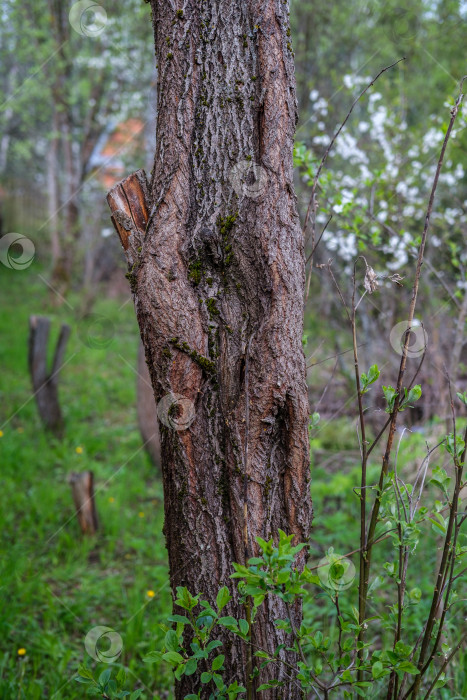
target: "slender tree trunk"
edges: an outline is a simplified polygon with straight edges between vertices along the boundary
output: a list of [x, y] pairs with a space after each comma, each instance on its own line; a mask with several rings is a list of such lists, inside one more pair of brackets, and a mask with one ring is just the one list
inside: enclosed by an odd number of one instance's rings
[[[304, 282], [304, 251], [293, 186], [292, 148], [296, 116], [294, 69], [289, 34], [288, 3], [281, 0], [188, 0], [180, 10], [168, 0], [151, 0], [158, 66], [157, 146], [153, 176], [147, 193], [142, 172], [128, 178], [109, 194], [109, 203], [129, 261], [129, 277], [160, 419], [165, 506], [165, 527], [172, 587], [184, 585], [213, 601], [220, 586], [229, 583], [232, 561], [242, 562], [257, 552], [256, 537], [275, 537], [279, 528], [296, 535], [296, 542], [308, 539], [311, 520], [309, 486], [308, 407], [302, 339]], [[253, 626], [253, 647], [273, 651], [278, 644], [291, 641], [272, 622], [288, 615], [281, 601], [268, 601]], [[301, 698], [301, 691], [283, 665], [270, 664], [260, 674], [257, 684], [275, 677], [284, 682], [284, 687], [262, 693], [264, 700]], [[227, 633], [222, 638], [229, 679], [246, 683], [247, 654], [244, 645]], [[194, 689], [195, 677], [189, 676], [177, 686], [176, 696], [179, 700]], [[226, 614], [246, 617], [235, 599]], [[301, 609], [294, 609], [295, 623], [300, 624]]]
[[[79, 204], [80, 168], [72, 148], [73, 130], [73, 121], [69, 96], [66, 89], [72, 78], [72, 58], [68, 44], [71, 29], [66, 5], [60, 0], [48, 0], [48, 9], [50, 14], [51, 30], [56, 42], [58, 56], [62, 63], [60, 74], [55, 76], [52, 88], [52, 96], [54, 104], [54, 130], [59, 132], [57, 147], [60, 148], [61, 184], [60, 193], [61, 197], [60, 208], [63, 231], [59, 241], [60, 251], [52, 270], [51, 281], [56, 290], [63, 296], [68, 292], [71, 283], [80, 234], [80, 208]], [[55, 294], [55, 303], [61, 298]]]
[[54, 110], [52, 123], [53, 133], [47, 155], [47, 179], [48, 201], [48, 211], [50, 231], [52, 259], [52, 269], [54, 270], [61, 256], [61, 246], [59, 224], [60, 195], [59, 190], [59, 125], [56, 110]]
[[458, 314], [455, 331], [453, 350], [452, 349], [450, 368], [450, 380], [454, 386], [457, 382], [463, 347], [465, 343], [465, 326], [467, 318], [467, 291], [464, 291], [464, 295]]

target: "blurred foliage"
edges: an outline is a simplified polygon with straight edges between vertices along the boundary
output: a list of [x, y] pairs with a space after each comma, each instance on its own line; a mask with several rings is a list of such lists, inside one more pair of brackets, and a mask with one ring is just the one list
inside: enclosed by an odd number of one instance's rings
[[117, 124], [131, 116], [147, 118], [154, 110], [151, 104], [151, 83], [154, 73], [154, 63], [151, 52], [152, 30], [149, 8], [138, 0], [126, 1], [124, 12], [112, 3], [101, 3], [106, 12], [102, 17], [96, 16], [92, 8], [70, 20], [70, 13], [73, 3], [53, 0], [40, 4], [27, 0], [6, 0], [2, 4], [2, 30], [0, 34], [0, 130], [6, 151], [1, 162], [0, 175], [11, 174], [44, 184], [44, 167], [48, 144], [53, 136], [52, 115], [54, 109], [70, 117], [71, 131], [68, 136], [72, 143], [74, 155], [78, 156], [88, 175], [92, 167], [93, 149], [103, 134], [109, 134]]

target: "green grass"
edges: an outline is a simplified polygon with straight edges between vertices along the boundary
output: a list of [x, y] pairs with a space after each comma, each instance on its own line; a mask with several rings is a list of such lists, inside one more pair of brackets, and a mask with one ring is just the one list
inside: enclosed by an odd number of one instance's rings
[[[84, 689], [72, 679], [82, 661], [98, 673], [106, 667], [88, 656], [83, 642], [90, 629], [100, 625], [112, 628], [122, 637], [123, 650], [116, 663], [126, 666], [129, 677], [128, 689], [145, 688], [147, 698], [171, 698], [172, 675], [167, 666], [143, 664], [142, 657], [161, 646], [162, 632], [158, 626], [172, 612], [163, 526], [162, 488], [159, 476], [142, 448], [136, 417], [136, 360], [138, 336], [132, 303], [99, 298], [92, 311], [108, 320], [109, 345], [100, 349], [89, 347], [87, 322], [80, 320], [80, 295], [70, 294], [70, 307], [53, 305], [53, 296], [39, 278], [36, 265], [21, 273], [0, 268], [0, 293], [5, 300], [0, 311], [0, 363], [0, 460], [1, 468], [0, 513], [1, 544], [0, 559], [0, 700], [82, 699]], [[312, 433], [312, 492], [315, 512], [309, 566], [316, 566], [331, 546], [342, 555], [359, 547], [359, 501], [353, 489], [359, 482], [359, 457], [354, 416], [331, 421], [323, 421]], [[67, 427], [62, 442], [45, 433], [38, 417], [27, 368], [28, 315], [41, 314], [51, 317], [55, 339], [62, 321], [73, 327], [60, 382], [60, 396]], [[420, 630], [429, 605], [439, 541], [428, 528], [416, 550], [409, 576], [409, 587], [420, 586], [423, 595], [419, 605], [414, 605], [404, 632], [406, 641], [413, 643]], [[80, 534], [67, 478], [72, 471], [92, 469], [95, 475], [96, 499], [101, 528], [94, 540]], [[395, 582], [388, 577], [375, 589], [369, 610], [383, 617], [372, 624], [372, 642], [377, 646], [390, 636], [391, 618], [388, 607], [395, 599]], [[398, 464], [399, 474], [410, 475], [424, 454], [425, 440], [437, 442], [443, 429], [435, 423], [425, 435], [407, 432], [402, 442]], [[336, 637], [335, 609], [320, 593], [311, 595], [304, 608], [307, 621], [315, 628]], [[466, 651], [457, 656], [448, 687], [434, 696], [442, 698], [467, 698]], [[375, 573], [384, 574], [382, 564], [396, 556], [390, 538], [375, 550]], [[457, 640], [463, 594], [448, 624], [448, 640]], [[341, 609], [348, 613], [357, 596], [356, 581], [341, 599]], [[379, 448], [369, 466], [370, 479], [377, 480]], [[432, 465], [448, 461], [442, 450]], [[350, 556], [357, 566], [357, 555]]]
[[[112, 342], [103, 349], [92, 349], [85, 344], [87, 323], [79, 321], [79, 312], [65, 306], [51, 306], [52, 297], [33, 266], [25, 272], [0, 270], [0, 293], [4, 301], [0, 314], [1, 349], [0, 416], [0, 461], [1, 465], [0, 518], [1, 539], [0, 594], [3, 603], [0, 610], [0, 699], [81, 698], [83, 688], [72, 679], [80, 662], [96, 665], [84, 650], [86, 632], [98, 625], [109, 626], [121, 635], [124, 649], [117, 662], [123, 664], [135, 675], [133, 687], [146, 687], [157, 693], [172, 686], [169, 669], [142, 663], [141, 657], [156, 647], [161, 634], [157, 624], [169, 614], [171, 604], [163, 526], [162, 486], [157, 473], [143, 449], [136, 418], [136, 358], [138, 337], [132, 302], [120, 308], [121, 301], [100, 300], [92, 310], [114, 323]], [[64, 320], [72, 327], [59, 392], [66, 423], [65, 438], [60, 442], [44, 432], [38, 417], [27, 368], [28, 319], [30, 314], [48, 315], [53, 322], [52, 342]], [[67, 478], [71, 471], [93, 470], [100, 529], [96, 538], [85, 538], [80, 534]], [[71, 295], [68, 303], [78, 310], [79, 297]], [[25, 656], [18, 656], [18, 649], [26, 649]], [[154, 597], [148, 598], [147, 590], [155, 591]]]

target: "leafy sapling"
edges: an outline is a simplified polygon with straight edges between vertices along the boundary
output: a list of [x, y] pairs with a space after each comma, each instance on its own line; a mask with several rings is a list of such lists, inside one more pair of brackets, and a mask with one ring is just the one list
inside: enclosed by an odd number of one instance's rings
[[[200, 671], [199, 681], [202, 685], [197, 694], [186, 695], [185, 700], [194, 700], [204, 696], [204, 691], [210, 691], [209, 697], [221, 700], [234, 700], [246, 689], [235, 681], [227, 686], [223, 679], [225, 655], [218, 653], [223, 642], [215, 638], [215, 629], [222, 626], [246, 641], [249, 636], [249, 625], [245, 619], [237, 620], [230, 616], [222, 616], [222, 612], [232, 598], [227, 587], [223, 586], [219, 591], [216, 598], [215, 609], [208, 601], [201, 599], [201, 594], [193, 596], [186, 587], [177, 587], [177, 598], [174, 604], [186, 611], [185, 615], [174, 614], [167, 618], [169, 622], [176, 625], [175, 629], [162, 625], [165, 632], [164, 649], [150, 653], [143, 659], [147, 663], [153, 663], [161, 658], [172, 666], [175, 678], [179, 680], [184, 676], [191, 676]], [[185, 639], [191, 640], [188, 646]]]
[[128, 700], [143, 700], [144, 696], [141, 688], [132, 692], [123, 689], [126, 682], [126, 674], [124, 669], [120, 667], [115, 678], [112, 678], [112, 667], [107, 668], [101, 673], [97, 679], [94, 677], [93, 672], [84, 665], [79, 665], [78, 674], [75, 678], [77, 682], [87, 685], [86, 695], [91, 696], [96, 696], [110, 700], [115, 700], [123, 698], [128, 698]]

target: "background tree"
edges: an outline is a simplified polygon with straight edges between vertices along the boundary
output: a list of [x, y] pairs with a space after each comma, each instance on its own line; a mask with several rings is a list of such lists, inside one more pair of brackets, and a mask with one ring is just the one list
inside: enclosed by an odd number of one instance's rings
[[[158, 95], [157, 148], [149, 192], [141, 171], [111, 190], [109, 201], [130, 266], [129, 276], [156, 399], [167, 408], [161, 427], [166, 533], [172, 589], [182, 585], [214, 601], [219, 587], [228, 580], [232, 561], [243, 562], [256, 553], [255, 538], [275, 536], [279, 528], [296, 536], [298, 542], [308, 539], [311, 516], [309, 488], [308, 409], [303, 346], [304, 244], [293, 191], [292, 154], [296, 112], [294, 72], [287, 3], [237, 0], [215, 4], [204, 2], [177, 10], [161, 0], [151, 1], [158, 66]], [[273, 623], [288, 612], [281, 601], [259, 613], [252, 630], [253, 646], [272, 651], [287, 638]], [[241, 642], [231, 642], [223, 648], [231, 678], [246, 683], [252, 665]], [[301, 693], [283, 667], [279, 672], [286, 698], [299, 698]], [[181, 699], [194, 686], [191, 679], [180, 682], [176, 696]], [[194, 421], [184, 430], [187, 413], [177, 416], [179, 410], [194, 411]], [[261, 673], [261, 682], [278, 673], [270, 666]], [[237, 600], [230, 603], [230, 612], [241, 616]], [[298, 605], [292, 613], [296, 624], [300, 625], [301, 613]], [[275, 691], [266, 691], [264, 697], [276, 697]]]
[[[144, 62], [137, 43], [150, 40], [150, 24], [144, 3], [131, 0], [126, 17], [119, 15], [111, 7], [47, 0], [46, 9], [26, 0], [23, 4], [8, 0], [3, 6], [3, 27], [0, 39], [0, 55], [4, 69], [0, 82], [0, 120], [2, 136], [0, 142], [0, 178], [5, 190], [8, 226], [16, 225], [35, 240], [38, 249], [49, 261], [52, 285], [65, 295], [72, 281], [90, 282], [101, 230], [105, 224], [101, 182], [98, 177], [106, 163], [97, 156], [114, 129], [131, 116], [147, 121], [150, 114], [149, 103], [154, 67]], [[29, 198], [34, 197], [30, 219], [25, 219], [13, 206], [16, 192], [24, 187], [24, 170], [29, 172], [30, 180], [21, 197], [18, 209], [28, 209]], [[124, 164], [129, 140], [112, 157]], [[144, 159], [144, 149], [134, 149]]]

